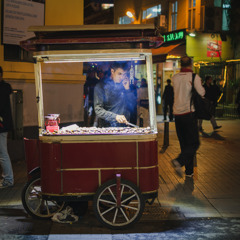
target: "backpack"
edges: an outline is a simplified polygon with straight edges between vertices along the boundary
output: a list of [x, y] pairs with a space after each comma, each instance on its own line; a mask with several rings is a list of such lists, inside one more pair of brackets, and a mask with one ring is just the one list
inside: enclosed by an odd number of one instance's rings
[[194, 81], [196, 74], [193, 74], [192, 77], [192, 95], [190, 103], [191, 106], [193, 102], [193, 104], [195, 109], [195, 114], [197, 119], [208, 120], [210, 120], [213, 115], [213, 106], [211, 102], [206, 98], [204, 98], [198, 94], [198, 93], [194, 87]]

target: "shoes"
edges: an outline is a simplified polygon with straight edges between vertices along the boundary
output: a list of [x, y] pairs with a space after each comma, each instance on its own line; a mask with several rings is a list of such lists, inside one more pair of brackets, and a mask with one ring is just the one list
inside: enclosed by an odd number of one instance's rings
[[13, 187], [14, 184], [4, 181], [1, 181], [0, 184], [0, 189], [11, 187]]
[[177, 160], [175, 159], [174, 158], [171, 162], [171, 163], [175, 170], [177, 174], [181, 177], [183, 176], [181, 175], [183, 175], [181, 166]]
[[194, 175], [194, 173], [190, 174], [186, 174], [185, 176], [189, 178], [192, 178]]
[[213, 128], [215, 129], [213, 130], [219, 129], [223, 126], [217, 126]]

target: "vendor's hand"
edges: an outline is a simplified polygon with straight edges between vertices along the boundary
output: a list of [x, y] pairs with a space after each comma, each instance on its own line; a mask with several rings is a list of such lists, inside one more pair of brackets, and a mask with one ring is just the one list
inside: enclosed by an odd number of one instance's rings
[[125, 77], [123, 81], [122, 82], [123, 85], [126, 90], [129, 90], [130, 86], [130, 82], [128, 77]]
[[127, 120], [124, 115], [117, 115], [116, 117], [116, 121], [119, 123], [127, 123]]

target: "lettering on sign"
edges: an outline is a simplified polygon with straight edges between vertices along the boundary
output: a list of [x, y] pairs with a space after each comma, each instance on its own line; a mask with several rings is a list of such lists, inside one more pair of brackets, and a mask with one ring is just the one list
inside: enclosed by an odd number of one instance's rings
[[163, 35], [164, 41], [165, 42], [177, 41], [180, 40], [185, 39], [185, 31], [182, 30], [182, 31], [173, 32], [166, 34]]

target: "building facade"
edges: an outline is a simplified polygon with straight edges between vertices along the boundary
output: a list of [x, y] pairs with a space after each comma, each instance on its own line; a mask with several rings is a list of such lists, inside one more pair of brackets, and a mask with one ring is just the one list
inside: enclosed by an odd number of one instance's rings
[[[115, 23], [135, 24], [154, 23], [160, 30], [166, 42], [158, 48], [153, 50], [153, 58], [156, 65], [155, 67], [156, 85], [158, 97], [158, 113], [162, 113], [161, 96], [167, 80], [180, 70], [179, 60], [181, 56], [187, 55], [193, 58], [194, 65], [194, 69], [203, 79], [210, 74], [221, 88], [223, 94], [219, 100], [219, 108], [229, 109], [232, 115], [237, 116], [235, 112], [235, 98], [239, 84], [240, 75], [239, 74], [239, 62], [236, 54], [238, 48], [234, 48], [229, 33], [229, 10], [231, 7], [231, 0], [170, 0], [166, 1], [156, 0], [141, 1], [129, 0], [115, 0]], [[217, 114], [224, 115], [224, 110], [220, 109]]]

